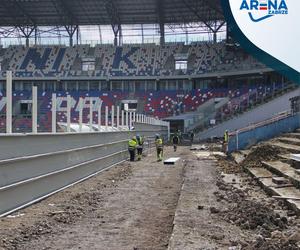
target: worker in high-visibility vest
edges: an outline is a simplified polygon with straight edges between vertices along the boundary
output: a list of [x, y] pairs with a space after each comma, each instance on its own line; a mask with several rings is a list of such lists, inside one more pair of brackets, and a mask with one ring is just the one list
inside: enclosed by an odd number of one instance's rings
[[229, 134], [228, 130], [225, 130], [224, 135], [224, 143], [228, 143], [229, 141]]
[[128, 149], [130, 157], [130, 161], [132, 161], [132, 163], [135, 159], [136, 150], [137, 146], [137, 142], [136, 137], [134, 137], [128, 141]]
[[157, 153], [157, 159], [158, 161], [162, 161], [163, 155], [163, 141], [161, 137], [157, 134], [155, 140], [156, 147]]
[[177, 147], [179, 143], [180, 140], [179, 137], [177, 133], [175, 133], [172, 138], [173, 148], [175, 153], [177, 151]]
[[143, 136], [138, 135], [136, 136], [137, 142], [137, 159], [139, 162], [142, 158], [143, 148], [144, 140]]
[[224, 134], [223, 143], [223, 149], [224, 153], [226, 153], [227, 155], [228, 149], [229, 138], [229, 134], [228, 130], [225, 130]]

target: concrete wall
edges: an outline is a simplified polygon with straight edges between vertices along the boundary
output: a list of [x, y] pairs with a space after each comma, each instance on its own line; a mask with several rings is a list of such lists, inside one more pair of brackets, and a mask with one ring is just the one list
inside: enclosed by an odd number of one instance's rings
[[76, 133], [40, 134], [24, 134], [0, 135], [0, 216], [3, 216], [16, 210], [29, 205], [72, 185], [91, 177], [107, 168], [126, 160], [128, 157], [128, 139], [137, 134], [145, 136], [145, 150], [153, 146], [153, 139], [156, 132], [166, 137], [168, 133], [168, 127], [140, 124], [135, 131], [115, 132]]
[[242, 150], [254, 145], [262, 141], [268, 140], [277, 136], [283, 133], [293, 132], [295, 130], [300, 127], [300, 115], [296, 113], [296, 115], [288, 117], [284, 119], [259, 127], [254, 128], [248, 131], [242, 132], [230, 137], [228, 148], [229, 152], [232, 152], [238, 150]]
[[277, 98], [273, 100], [254, 109], [242, 114], [238, 117], [234, 118], [207, 130], [199, 133], [195, 138], [202, 140], [214, 137], [222, 137], [226, 128], [230, 131], [234, 131], [248, 126], [252, 124], [256, 123], [272, 118], [276, 114], [290, 109], [290, 103], [289, 99], [295, 96], [300, 96], [300, 88], [295, 90]]

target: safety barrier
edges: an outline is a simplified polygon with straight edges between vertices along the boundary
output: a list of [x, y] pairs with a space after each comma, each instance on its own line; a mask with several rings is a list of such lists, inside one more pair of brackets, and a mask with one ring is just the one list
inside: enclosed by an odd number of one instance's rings
[[230, 138], [228, 148], [228, 150], [230, 153], [234, 151], [241, 150], [245, 149], [258, 143], [259, 142], [270, 139], [281, 134], [282, 133], [286, 133], [291, 132], [300, 127], [300, 114], [293, 114], [295, 115], [288, 114], [284, 114], [275, 117], [271, 119], [261, 122], [239, 130], [235, 132], [230, 134]]
[[129, 138], [137, 134], [142, 135], [146, 137], [146, 147], [150, 148], [156, 132], [166, 138], [168, 134], [168, 127], [152, 125], [148, 125], [144, 129], [141, 124], [135, 131], [113, 132], [77, 133], [45, 134], [16, 134], [0, 136], [0, 216], [4, 216], [19, 209], [45, 198], [68, 187], [93, 176], [106, 169], [127, 159], [128, 155], [127, 148]]

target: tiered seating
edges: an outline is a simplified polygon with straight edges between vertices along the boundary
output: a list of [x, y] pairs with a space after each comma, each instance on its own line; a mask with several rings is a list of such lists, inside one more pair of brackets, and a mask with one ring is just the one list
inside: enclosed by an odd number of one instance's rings
[[[169, 116], [178, 115], [183, 113], [196, 111], [199, 107], [212, 98], [223, 97], [229, 97], [229, 103], [220, 109], [216, 119], [220, 119], [240, 111], [244, 108], [249, 107], [249, 103], [256, 102], [261, 98], [273, 94], [275, 90], [282, 86], [275, 84], [271, 86], [265, 85], [249, 86], [251, 87], [242, 86], [239, 88], [226, 89], [222, 88], [206, 89], [198, 89], [187, 92], [181, 91], [158, 91], [136, 92], [135, 93], [120, 91], [85, 91], [57, 92], [57, 103], [58, 107], [57, 112], [57, 122], [66, 122], [66, 97], [69, 93], [73, 98], [72, 105], [72, 122], [77, 123], [79, 118], [78, 105], [80, 96], [84, 99], [83, 122], [89, 123], [89, 99], [92, 98], [94, 104], [94, 123], [98, 122], [97, 115], [99, 104], [102, 100], [102, 122], [104, 125], [104, 107], [108, 106], [110, 110], [112, 105], [120, 105], [122, 100], [138, 100], [139, 105], [138, 109], [148, 115], [160, 118], [164, 118]], [[51, 102], [52, 92], [39, 92], [38, 104], [39, 122], [39, 131], [51, 131]], [[16, 132], [27, 132], [31, 130], [31, 119], [21, 115], [14, 118], [13, 125]], [[16, 106], [22, 100], [26, 100], [31, 99], [31, 92], [25, 91], [17, 91], [13, 93], [13, 101]], [[2, 109], [0, 112], [1, 117], [0, 122], [0, 132], [5, 131], [5, 107], [2, 96], [0, 96], [0, 106]]]
[[[168, 44], [163, 46], [159, 46], [154, 44], [138, 45], [125, 45], [121, 47], [115, 47], [111, 45], [99, 45], [94, 48], [90, 48], [89, 45], [79, 45], [71, 47], [57, 46], [36, 46], [29, 48], [22, 46], [12, 46], [6, 49], [2, 54], [2, 68], [5, 70], [9, 69], [15, 72], [16, 75], [22, 77], [46, 77], [63, 76], [67, 77], [82, 76], [153, 76], [190, 75], [197, 75], [211, 72], [230, 71], [256, 69], [265, 67], [254, 59], [240, 50], [228, 51], [225, 43], [197, 43], [192, 45], [176, 44]], [[188, 69], [185, 71], [179, 70], [175, 70], [175, 54], [186, 54], [188, 62]], [[95, 71], [91, 72], [82, 72], [82, 59], [88, 56], [96, 59]]]

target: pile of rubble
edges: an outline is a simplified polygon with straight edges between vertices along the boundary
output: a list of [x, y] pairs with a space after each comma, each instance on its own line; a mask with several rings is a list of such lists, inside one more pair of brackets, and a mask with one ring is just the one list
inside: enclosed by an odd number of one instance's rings
[[248, 168], [251, 167], [261, 167], [262, 165], [262, 161], [269, 161], [278, 159], [278, 155], [281, 154], [287, 154], [288, 152], [278, 147], [268, 144], [261, 144], [256, 147], [255, 146], [242, 162], [241, 165]]
[[239, 189], [225, 183], [220, 178], [217, 183], [219, 191], [215, 192], [215, 195], [220, 202], [226, 202], [227, 206], [219, 211], [215, 211], [215, 209], [211, 209], [211, 213], [218, 213], [221, 218], [228, 222], [239, 226], [242, 230], [251, 231], [257, 236], [255, 241], [243, 242], [239, 243], [243, 246], [243, 249], [259, 249], [263, 250], [274, 249], [299, 249], [300, 240], [299, 235], [299, 228], [297, 224], [296, 217], [292, 216], [286, 216], [274, 211], [280, 211], [280, 205], [272, 200], [271, 199], [265, 200], [260, 200], [250, 197], [247, 191]]

